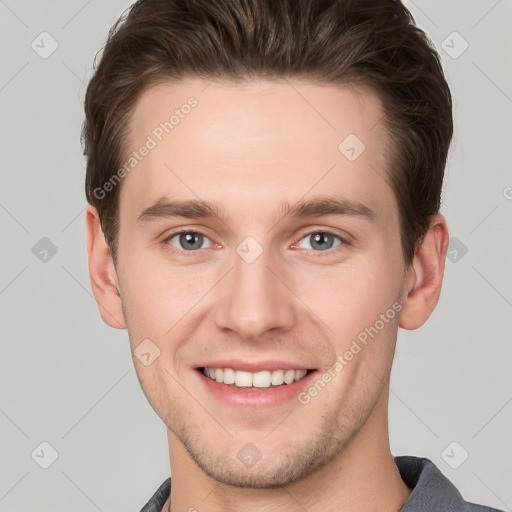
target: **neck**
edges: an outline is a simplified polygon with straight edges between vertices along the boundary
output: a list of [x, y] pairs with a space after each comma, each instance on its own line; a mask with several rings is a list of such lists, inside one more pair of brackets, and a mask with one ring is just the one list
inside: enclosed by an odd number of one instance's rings
[[173, 512], [180, 510], [198, 510], [207, 509], [212, 512], [226, 512], [242, 510], [264, 510], [271, 512], [295, 510], [313, 512], [333, 510], [356, 512], [397, 512], [412, 492], [402, 480], [390, 452], [387, 428], [387, 396], [382, 396], [364, 426], [343, 449], [321, 468], [302, 479], [280, 488], [258, 489], [233, 487], [216, 481], [208, 476], [193, 462], [185, 448], [172, 432], [168, 431], [171, 467], [173, 467], [171, 495], [162, 510]]

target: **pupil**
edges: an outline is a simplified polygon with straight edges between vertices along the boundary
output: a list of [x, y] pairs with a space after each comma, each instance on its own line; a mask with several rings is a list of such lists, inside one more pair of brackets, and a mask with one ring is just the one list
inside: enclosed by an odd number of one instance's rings
[[323, 250], [331, 248], [333, 244], [333, 240], [332, 236], [326, 233], [317, 233], [312, 236], [313, 240], [311, 245], [314, 249], [318, 249]]
[[183, 248], [187, 250], [201, 248], [203, 240], [203, 235], [196, 233], [185, 233], [180, 235], [180, 243]]

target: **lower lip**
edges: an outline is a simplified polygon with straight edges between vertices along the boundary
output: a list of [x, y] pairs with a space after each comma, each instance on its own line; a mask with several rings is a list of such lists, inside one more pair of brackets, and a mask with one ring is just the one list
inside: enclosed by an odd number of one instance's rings
[[268, 388], [255, 389], [239, 388], [229, 385], [224, 384], [205, 376], [202, 370], [196, 370], [201, 380], [211, 394], [221, 401], [229, 405], [242, 408], [261, 409], [265, 409], [282, 405], [294, 399], [296, 400], [299, 393], [305, 388], [309, 386], [310, 382], [315, 376], [317, 371], [311, 371], [303, 378], [290, 384], [285, 384]]

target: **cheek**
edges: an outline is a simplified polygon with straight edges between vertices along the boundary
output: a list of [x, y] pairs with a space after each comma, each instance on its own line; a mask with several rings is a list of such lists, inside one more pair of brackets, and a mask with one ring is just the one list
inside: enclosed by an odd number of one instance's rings
[[388, 332], [397, 314], [393, 306], [397, 300], [402, 282], [402, 270], [399, 262], [384, 258], [382, 253], [370, 257], [354, 258], [336, 267], [326, 267], [299, 271], [295, 268], [293, 280], [295, 284], [292, 288], [312, 313], [311, 318], [316, 321], [329, 338], [334, 339], [338, 353], [362, 332], [371, 327], [387, 312], [385, 327], [378, 323], [379, 330]]
[[133, 252], [119, 261], [119, 271], [123, 302], [130, 324], [130, 330], [140, 335], [150, 337], [163, 338], [174, 325], [190, 313], [201, 298], [205, 296], [215, 282], [215, 270], [213, 266], [208, 268], [193, 268], [189, 266], [173, 266], [161, 258], [151, 258], [146, 254]]

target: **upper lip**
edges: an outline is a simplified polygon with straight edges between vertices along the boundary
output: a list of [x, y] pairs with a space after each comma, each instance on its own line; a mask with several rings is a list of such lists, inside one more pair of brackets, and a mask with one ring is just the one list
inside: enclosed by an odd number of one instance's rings
[[287, 361], [269, 360], [257, 362], [253, 361], [229, 359], [230, 360], [219, 360], [206, 362], [197, 366], [200, 368], [206, 367], [211, 368], [229, 368], [254, 373], [267, 370], [267, 371], [284, 370], [294, 369], [295, 370], [310, 370], [312, 367], [297, 363]]

